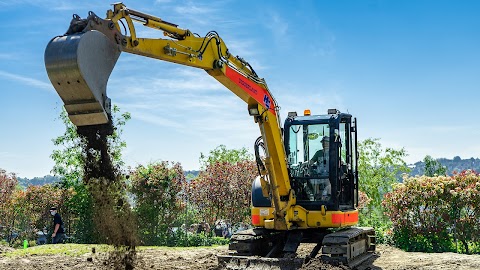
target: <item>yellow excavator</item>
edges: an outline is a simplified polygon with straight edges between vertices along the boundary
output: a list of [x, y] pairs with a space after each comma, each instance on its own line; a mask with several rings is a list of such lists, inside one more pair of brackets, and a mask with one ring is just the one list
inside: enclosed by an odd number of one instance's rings
[[[65, 35], [54, 37], [48, 44], [45, 53], [45, 63], [48, 76], [63, 102], [70, 119], [78, 128], [86, 127], [103, 129], [111, 133], [111, 103], [106, 93], [107, 81], [121, 53], [125, 52], [202, 69], [247, 103], [248, 113], [259, 126], [261, 136], [255, 141], [255, 154], [259, 175], [252, 183], [251, 221], [254, 228], [234, 234], [229, 245], [230, 254], [219, 258], [220, 261], [243, 260], [269, 258], [294, 258], [299, 244], [308, 242], [316, 244], [307, 258], [315, 258], [321, 250], [321, 258], [326, 261], [345, 264], [353, 267], [370, 257], [375, 249], [375, 233], [373, 228], [354, 227], [358, 224], [358, 173], [357, 128], [356, 119], [350, 115], [331, 108], [325, 115], [312, 115], [307, 109], [302, 116], [290, 111], [282, 129], [280, 125], [279, 107], [264, 79], [259, 77], [250, 64], [240, 56], [233, 56], [217, 32], [213, 31], [201, 36], [157, 17], [127, 8], [123, 3], [116, 3], [103, 20], [91, 11], [85, 20], [75, 14]], [[139, 23], [164, 33], [161, 38], [138, 38], [135, 26]]]

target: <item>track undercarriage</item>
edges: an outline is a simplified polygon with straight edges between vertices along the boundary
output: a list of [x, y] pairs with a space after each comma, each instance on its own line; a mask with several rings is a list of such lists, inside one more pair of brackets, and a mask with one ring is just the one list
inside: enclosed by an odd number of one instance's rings
[[[219, 264], [230, 269], [247, 269], [250, 267], [258, 269], [297, 269], [313, 258], [317, 257], [318, 253], [321, 251], [321, 258], [324, 262], [336, 265], [343, 264], [352, 268], [357, 266], [372, 256], [375, 249], [375, 233], [373, 228], [353, 227], [334, 232], [327, 230], [305, 230], [283, 231], [275, 231], [257, 228], [244, 231], [233, 235], [229, 246], [230, 254], [225, 256], [218, 256]], [[300, 243], [314, 243], [316, 244], [307, 256], [301, 257], [297, 257], [297, 249]]]

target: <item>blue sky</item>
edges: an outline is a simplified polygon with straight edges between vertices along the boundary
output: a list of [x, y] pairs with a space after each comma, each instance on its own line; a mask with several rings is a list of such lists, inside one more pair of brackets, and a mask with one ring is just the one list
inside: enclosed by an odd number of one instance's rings
[[[410, 163], [421, 160], [427, 154], [435, 158], [459, 156], [463, 158], [480, 157], [480, 129], [478, 125], [480, 85], [480, 1], [468, 1], [228, 1], [202, 0], [188, 1], [125, 1], [127, 7], [151, 14], [203, 35], [212, 30], [218, 31], [233, 55], [244, 57], [266, 81], [282, 109], [281, 114], [284, 120], [288, 111], [302, 111], [308, 107], [315, 114], [323, 114], [331, 107], [358, 117], [360, 139], [379, 138], [382, 145], [397, 148], [404, 147], [409, 155], [405, 160]], [[178, 161], [187, 169], [198, 169], [198, 157], [223, 143], [229, 148], [251, 148], [259, 133], [258, 127], [248, 115], [246, 104], [201, 70], [123, 53], [110, 78], [107, 92], [113, 103], [132, 114], [132, 120], [127, 123], [123, 137], [128, 146], [124, 153], [125, 162], [131, 166], [159, 160]], [[45, 47], [50, 39], [65, 32], [74, 12], [85, 18], [90, 10], [103, 17], [111, 3], [106, 1], [0, 0], [0, 32], [3, 38], [0, 44], [0, 167], [21, 177], [30, 177], [48, 175], [54, 163], [49, 157], [54, 147], [51, 139], [63, 134], [64, 126], [58, 119], [63, 104], [48, 80], [43, 61]], [[137, 35], [144, 37], [163, 37], [162, 33], [137, 25]]]

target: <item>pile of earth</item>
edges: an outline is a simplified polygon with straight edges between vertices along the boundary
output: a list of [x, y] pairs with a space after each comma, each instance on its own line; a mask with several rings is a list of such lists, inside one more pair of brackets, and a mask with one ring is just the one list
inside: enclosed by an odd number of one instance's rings
[[[385, 245], [378, 245], [376, 254], [369, 260], [359, 266], [354, 270], [446, 270], [450, 269], [461, 270], [480, 270], [480, 255], [470, 255], [451, 253], [429, 253], [407, 252]], [[158, 247], [137, 249], [136, 258], [132, 265], [136, 269], [142, 270], [146, 269], [167, 270], [175, 269], [190, 270], [217, 270], [226, 269], [218, 266], [217, 256], [228, 254], [227, 245], [217, 247], [183, 248]], [[111, 254], [97, 252], [74, 256], [66, 254], [60, 255], [31, 255], [16, 257], [0, 255], [0, 269], [79, 269], [83, 270], [96, 269], [114, 269], [115, 265], [111, 263]], [[349, 269], [344, 266], [334, 266], [326, 264], [317, 259], [313, 259], [299, 269], [342, 270]], [[252, 265], [248, 267], [235, 269], [268, 270], [281, 270], [281, 268], [259, 268]], [[298, 255], [303, 257], [302, 252], [308, 250], [309, 246], [301, 247]]]
[[6, 246], [0, 244], [0, 254], [9, 252], [14, 250], [13, 248]]

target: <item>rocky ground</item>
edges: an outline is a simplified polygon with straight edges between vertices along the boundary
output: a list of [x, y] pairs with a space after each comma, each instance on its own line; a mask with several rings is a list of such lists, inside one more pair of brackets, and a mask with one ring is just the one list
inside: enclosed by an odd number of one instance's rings
[[[209, 248], [159, 248], [143, 249], [137, 252], [133, 264], [135, 269], [177, 269], [206, 270], [235, 269], [271, 270], [276, 269], [285, 269], [286, 265], [274, 268], [265, 266], [253, 265], [219, 266], [216, 255], [227, 255], [227, 246]], [[480, 269], [480, 255], [468, 255], [449, 253], [409, 253], [389, 246], [379, 245], [373, 258], [355, 268], [359, 270], [412, 270], [416, 269], [433, 270], [445, 270], [449, 269], [464, 270]], [[122, 254], [92, 252], [77, 256], [67, 255], [40, 255], [6, 256], [13, 250], [3, 246], [0, 250], [0, 269], [80, 269], [84, 270], [91, 269], [125, 269], [122, 260]], [[319, 259], [313, 259], [307, 264], [302, 265], [299, 269], [345, 270], [350, 268], [343, 266], [334, 266], [322, 263]], [[303, 257], [311, 247], [301, 245], [298, 256]]]

